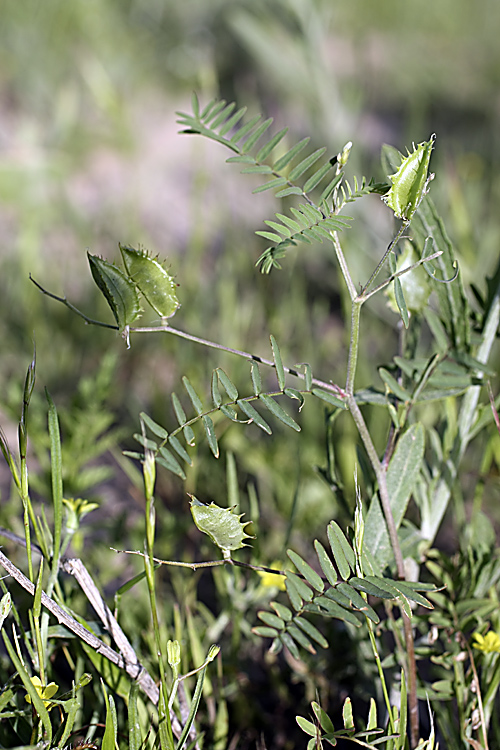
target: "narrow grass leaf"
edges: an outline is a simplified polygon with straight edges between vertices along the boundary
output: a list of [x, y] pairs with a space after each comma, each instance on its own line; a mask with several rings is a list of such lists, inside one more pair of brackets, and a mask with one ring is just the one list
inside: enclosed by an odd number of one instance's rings
[[207, 438], [209, 446], [215, 458], [219, 458], [219, 449], [216, 436], [215, 431], [214, 425], [212, 420], [209, 416], [205, 415], [202, 419], [203, 424]]
[[300, 573], [313, 588], [322, 593], [324, 589], [324, 583], [321, 578], [312, 567], [295, 552], [291, 549], [287, 550], [287, 555]]
[[139, 684], [134, 680], [132, 680], [128, 700], [128, 719], [129, 739], [128, 746], [129, 750], [141, 750], [142, 743], [142, 739], [137, 702], [139, 691]]
[[156, 457], [156, 462], [168, 469], [171, 472], [178, 476], [185, 481], [186, 476], [181, 466], [171, 452], [164, 446], [160, 447], [160, 454], [162, 455]]
[[272, 334], [270, 338], [273, 355], [274, 362], [279, 385], [281, 391], [283, 391], [285, 387], [285, 374], [284, 370], [280, 351], [276, 340]]
[[101, 750], [116, 750], [117, 744], [117, 721], [116, 708], [113, 697], [110, 695], [108, 696], [103, 682], [102, 686], [105, 699], [106, 710], [105, 729], [101, 745]]
[[47, 389], [45, 389], [45, 393], [48, 405], [48, 421], [50, 441], [50, 455], [51, 477], [52, 494], [54, 522], [53, 541], [53, 573], [56, 574], [59, 566], [60, 545], [61, 541], [63, 513], [62, 451], [58, 417], [55, 405]]
[[182, 381], [191, 401], [194, 408], [199, 417], [203, 412], [203, 406], [201, 400], [187, 377], [183, 375]]
[[298, 616], [294, 618], [294, 623], [304, 631], [309, 637], [315, 641], [324, 648], [328, 648], [328, 641], [316, 627], [303, 617]]
[[221, 368], [217, 368], [217, 374], [219, 381], [226, 392], [229, 398], [235, 402], [238, 398], [238, 391], [236, 387], [227, 375]]
[[286, 425], [298, 432], [301, 430], [300, 426], [295, 422], [273, 398], [267, 394], [260, 394], [259, 399], [268, 409], [274, 416]]
[[24, 665], [21, 661], [9, 638], [3, 630], [2, 635], [6, 650], [13, 665], [25, 688], [31, 699], [31, 702], [43, 725], [46, 735], [45, 740], [49, 748], [52, 741], [52, 727], [49, 715], [45, 703], [39, 695]]
[[270, 427], [255, 408], [248, 401], [244, 400], [239, 400], [237, 404], [243, 413], [264, 431], [268, 434], [272, 434], [272, 431]]
[[318, 540], [314, 540], [314, 545], [318, 558], [320, 566], [328, 581], [332, 586], [336, 584], [338, 579], [336, 571], [323, 545]]

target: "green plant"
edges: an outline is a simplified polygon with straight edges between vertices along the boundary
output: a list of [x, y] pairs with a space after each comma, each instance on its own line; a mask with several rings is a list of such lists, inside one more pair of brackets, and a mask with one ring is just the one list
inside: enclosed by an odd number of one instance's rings
[[[314, 377], [310, 363], [286, 367], [275, 336], [270, 336], [272, 357], [267, 359], [194, 336], [172, 326], [169, 320], [178, 306], [174, 281], [158, 262], [141, 251], [120, 244], [124, 270], [89, 254], [92, 276], [110, 306], [117, 325], [98, 322], [35, 282], [42, 292], [66, 305], [89, 323], [119, 330], [128, 341], [139, 333], [164, 332], [238, 356], [251, 362], [247, 386], [237, 385], [220, 366], [211, 374], [209, 406], [187, 376], [182, 377], [186, 396], [171, 395], [175, 426], [167, 428], [147, 414], [141, 413], [141, 431], [134, 435], [142, 450], [125, 452], [127, 457], [141, 461], [144, 481], [145, 522], [144, 571], [121, 588], [120, 597], [145, 578], [153, 626], [150, 654], [154, 654], [161, 687], [155, 694], [136, 656], [122, 657], [91, 640], [91, 647], [132, 676], [131, 663], [139, 672], [138, 683], [157, 707], [158, 742], [162, 748], [181, 747], [193, 733], [206, 667], [216, 654], [215, 647], [205, 655], [188, 606], [184, 624], [176, 614], [170, 626], [180, 637], [166, 641], [167, 627], [161, 624], [156, 574], [157, 566], [187, 567], [194, 571], [211, 568], [227, 617], [236, 612], [241, 634], [233, 630], [234, 647], [242, 635], [272, 639], [271, 654], [285, 650], [297, 663], [333, 646], [321, 628], [338, 619], [351, 640], [365, 646], [372, 664], [369, 720], [355, 724], [351, 700], [344, 702], [342, 731], [316, 700], [311, 721], [299, 716], [298, 724], [310, 737], [309, 748], [342, 740], [390, 749], [436, 747], [433, 724], [424, 741], [417, 700], [428, 692], [438, 725], [447, 729], [451, 714], [440, 700], [455, 696], [460, 720], [455, 735], [457, 748], [470, 739], [484, 747], [499, 734], [493, 718], [499, 683], [496, 640], [478, 631], [488, 622], [499, 628], [492, 615], [498, 602], [498, 564], [491, 544], [480, 553], [481, 540], [471, 537], [470, 576], [464, 563], [451, 571], [432, 548], [450, 500], [459, 486], [461, 464], [470, 441], [483, 432], [495, 439], [496, 403], [479, 403], [485, 377], [496, 374], [488, 364], [500, 318], [500, 270], [489, 282], [478, 313], [471, 313], [447, 234], [430, 197], [428, 167], [435, 136], [404, 157], [392, 147], [383, 148], [383, 170], [390, 183], [353, 177], [349, 183], [345, 174], [352, 145], [348, 143], [335, 158], [325, 160], [325, 148], [301, 157], [310, 139], [289, 144], [286, 128], [265, 140], [272, 121], [255, 117], [243, 124], [246, 109], [213, 100], [202, 110], [194, 97], [192, 114], [180, 114], [183, 132], [201, 134], [232, 150], [228, 162], [242, 164], [244, 173], [265, 177], [253, 192], [274, 191], [285, 207], [257, 233], [271, 243], [257, 261], [264, 273], [279, 268], [293, 247], [331, 242], [350, 302], [351, 326], [344, 386]], [[300, 417], [289, 414], [294, 403], [300, 413], [310, 396], [327, 410], [330, 425], [341, 412], [349, 413], [363, 447], [354, 503], [344, 495], [341, 501], [354, 512], [345, 531], [333, 518], [327, 528], [328, 546], [315, 539], [314, 551], [286, 549], [295, 572], [233, 557], [251, 536], [241, 515], [233, 459], [228, 458], [229, 507], [203, 504], [192, 495], [191, 510], [195, 524], [222, 552], [221, 560], [164, 560], [155, 555], [157, 516], [155, 504], [156, 465], [162, 466], [184, 481], [194, 462], [198, 427], [213, 457], [219, 458], [226, 422], [256, 426], [269, 436], [277, 423], [300, 433]], [[54, 589], [64, 602], [58, 581], [63, 509], [60, 446], [56, 408], [48, 396], [54, 530], [35, 516], [28, 491], [26, 461], [26, 416], [34, 384], [34, 361], [26, 382], [20, 430], [18, 469], [5, 440], [1, 444], [23, 503], [30, 585], [25, 588], [35, 596], [30, 622], [32, 637], [23, 639], [34, 664], [40, 668], [41, 693], [7, 637], [6, 649], [37, 710], [30, 736], [62, 747], [71, 728], [69, 717], [55, 734], [45, 703], [50, 697], [44, 670], [49, 640], [46, 616], [39, 627], [41, 604], [47, 607]], [[360, 284], [351, 277], [348, 251], [340, 237], [352, 220], [342, 214], [346, 206], [374, 194], [382, 197], [402, 223], [366, 282]], [[400, 350], [379, 372], [383, 386], [355, 390], [364, 304], [385, 290], [400, 317]], [[173, 706], [180, 682], [178, 641], [186, 632], [200, 674], [182, 730]], [[242, 569], [273, 575], [289, 598], [266, 596], [237, 576]], [[127, 695], [131, 743], [138, 748], [142, 741], [136, 729], [137, 695], [133, 680], [128, 689], [116, 687], [116, 695]], [[114, 699], [104, 691], [100, 706], [107, 719], [103, 742], [114, 744], [118, 733]], [[330, 441], [325, 479], [342, 496], [342, 470], [335, 447]], [[453, 679], [427, 689], [424, 657], [453, 672]], [[31, 528], [50, 572], [46, 596], [41, 594], [42, 564], [35, 584]], [[437, 654], [436, 643], [453, 636], [470, 662], [470, 674], [456, 664], [456, 651]], [[219, 698], [214, 746], [224, 747], [227, 729], [225, 698]], [[162, 319], [160, 325], [138, 327], [141, 294]], [[474, 631], [477, 646], [494, 656], [483, 666], [484, 678], [481, 683], [470, 643]], [[420, 563], [425, 562], [437, 582], [418, 582]], [[250, 628], [250, 610], [265, 603], [271, 606], [257, 612], [262, 624]], [[77, 687], [74, 681], [67, 715], [76, 716]], [[388, 718], [378, 727], [375, 699], [384, 707]], [[221, 613], [206, 630], [220, 633], [224, 627]], [[376, 445], [376, 420], [385, 432], [384, 446]], [[263, 367], [274, 368], [275, 380], [262, 376]], [[213, 686], [206, 680], [205, 698], [212, 697]], [[93, 658], [94, 667], [104, 676], [106, 669]], [[431, 635], [433, 626], [441, 630], [438, 639]], [[389, 274], [377, 281], [387, 263]], [[165, 673], [165, 653], [172, 675]], [[6, 693], [2, 706], [14, 698]]]

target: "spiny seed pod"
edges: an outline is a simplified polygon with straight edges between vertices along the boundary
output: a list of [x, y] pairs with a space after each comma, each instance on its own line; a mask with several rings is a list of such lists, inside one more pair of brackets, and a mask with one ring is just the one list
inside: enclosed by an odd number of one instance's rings
[[216, 545], [222, 550], [224, 557], [228, 557], [231, 550], [235, 550], [245, 546], [244, 542], [245, 538], [254, 538], [245, 533], [245, 527], [249, 522], [241, 522], [242, 515], [237, 515], [233, 512], [234, 508], [223, 508], [213, 503], [209, 505], [204, 504], [191, 494], [191, 511], [194, 522], [198, 529], [209, 536]]
[[159, 316], [163, 318], [168, 318], [173, 316], [180, 305], [176, 293], [176, 284], [174, 280], [158, 261], [150, 256], [147, 252], [119, 244], [125, 268], [129, 276], [146, 300]]
[[105, 297], [110, 307], [121, 332], [128, 333], [128, 327], [140, 316], [142, 312], [136, 287], [123, 271], [112, 264], [87, 252], [91, 272], [95, 282]]
[[422, 198], [426, 191], [426, 187], [433, 175], [427, 177], [430, 158], [436, 135], [432, 134], [428, 142], [419, 143], [409, 155], [403, 159], [397, 172], [390, 176], [392, 185], [389, 191], [382, 198], [393, 211], [396, 217], [406, 222], [410, 222], [419, 205]]

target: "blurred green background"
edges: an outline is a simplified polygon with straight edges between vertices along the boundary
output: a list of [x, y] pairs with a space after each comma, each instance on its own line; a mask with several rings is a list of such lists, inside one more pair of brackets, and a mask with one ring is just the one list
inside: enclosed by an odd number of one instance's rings
[[[129, 435], [138, 430], [140, 410], [171, 426], [170, 395], [185, 372], [202, 393], [209, 393], [208, 371], [220, 364], [237, 383], [249, 384], [248, 364], [164, 335], [134, 336], [129, 351], [115, 332], [88, 326], [62, 306], [41, 295], [29, 280], [29, 273], [53, 293], [64, 295], [92, 317], [113, 321], [89, 274], [85, 250], [118, 261], [118, 242], [144, 246], [167, 260], [179, 284], [180, 309], [173, 324], [196, 335], [269, 357], [268, 334], [274, 333], [286, 362], [309, 361], [318, 377], [343, 383], [347, 337], [342, 321], [344, 302], [331, 247], [302, 247], [287, 257], [282, 271], [263, 278], [254, 266], [266, 243], [253, 233], [282, 206], [267, 194], [252, 196], [253, 181], [223, 162], [229, 155], [221, 146], [177, 133], [175, 111], [189, 111], [192, 90], [203, 104], [216, 95], [275, 118], [276, 129], [288, 124], [294, 140], [311, 134], [313, 146], [326, 146], [333, 157], [352, 139], [351, 173], [384, 180], [379, 164], [381, 145], [388, 142], [402, 150], [437, 133], [432, 194], [455, 244], [464, 281], [483, 281], [497, 263], [500, 234], [500, 44], [500, 5], [493, 0], [473, 4], [464, 0], [336, 0], [2, 0], [0, 19], [0, 416], [13, 445], [25, 371], [37, 343], [37, 381], [32, 412], [32, 442], [40, 468], [32, 477], [32, 488], [46, 498], [48, 485], [43, 387], [48, 387], [60, 412], [65, 450], [65, 493], [99, 498], [103, 504], [94, 532], [107, 548], [115, 540], [142, 547], [140, 478], [120, 450], [137, 448]], [[302, 412], [303, 438], [278, 429], [272, 441], [231, 426], [221, 444], [236, 455], [241, 488], [257, 486], [262, 532], [254, 548], [266, 550], [264, 564], [281, 554], [285, 537], [297, 527], [296, 549], [342, 510], [314, 467], [325, 465], [323, 413], [316, 407]], [[365, 281], [392, 236], [391, 218], [377, 195], [353, 207], [354, 226], [345, 237], [345, 250], [356, 280]], [[397, 342], [397, 319], [381, 297], [372, 303], [364, 330], [358, 387], [369, 385]], [[181, 525], [190, 526], [183, 483], [160, 472], [158, 492], [161, 500], [159, 556], [173, 556]], [[202, 499], [225, 500], [225, 457], [188, 476], [187, 487]], [[21, 530], [20, 513], [2, 466], [0, 484], [4, 504], [0, 524]], [[351, 484], [355, 447], [349, 422], [339, 418], [340, 452], [346, 452], [346, 483]], [[104, 584], [127, 575], [119, 558], [96, 556]], [[192, 556], [199, 556], [199, 538], [191, 532]], [[386, 424], [382, 422], [378, 436], [383, 442]]]

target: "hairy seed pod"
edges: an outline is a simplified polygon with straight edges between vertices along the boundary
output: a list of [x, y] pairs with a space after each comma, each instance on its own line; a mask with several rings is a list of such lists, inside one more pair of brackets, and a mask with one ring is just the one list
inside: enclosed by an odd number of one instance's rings
[[432, 134], [428, 142], [419, 143], [417, 147], [403, 159], [397, 172], [390, 176], [392, 185], [389, 191], [382, 198], [393, 211], [396, 217], [406, 222], [410, 222], [426, 190], [427, 185], [432, 176], [427, 177], [430, 158], [436, 135]]
[[151, 257], [147, 252], [119, 244], [120, 250], [127, 273], [146, 300], [159, 316], [163, 318], [168, 318], [173, 316], [180, 305], [176, 293], [176, 283], [170, 275], [156, 259]]
[[223, 508], [213, 503], [209, 505], [204, 504], [191, 494], [191, 511], [195, 525], [201, 531], [207, 534], [222, 551], [224, 556], [228, 556], [230, 551], [246, 546], [243, 541], [247, 538], [254, 538], [245, 533], [245, 527], [249, 522], [241, 522], [241, 515], [236, 515], [233, 508]]
[[87, 252], [91, 272], [95, 282], [105, 297], [110, 307], [121, 332], [128, 332], [128, 327], [140, 316], [142, 312], [136, 287], [123, 271], [112, 264]]

